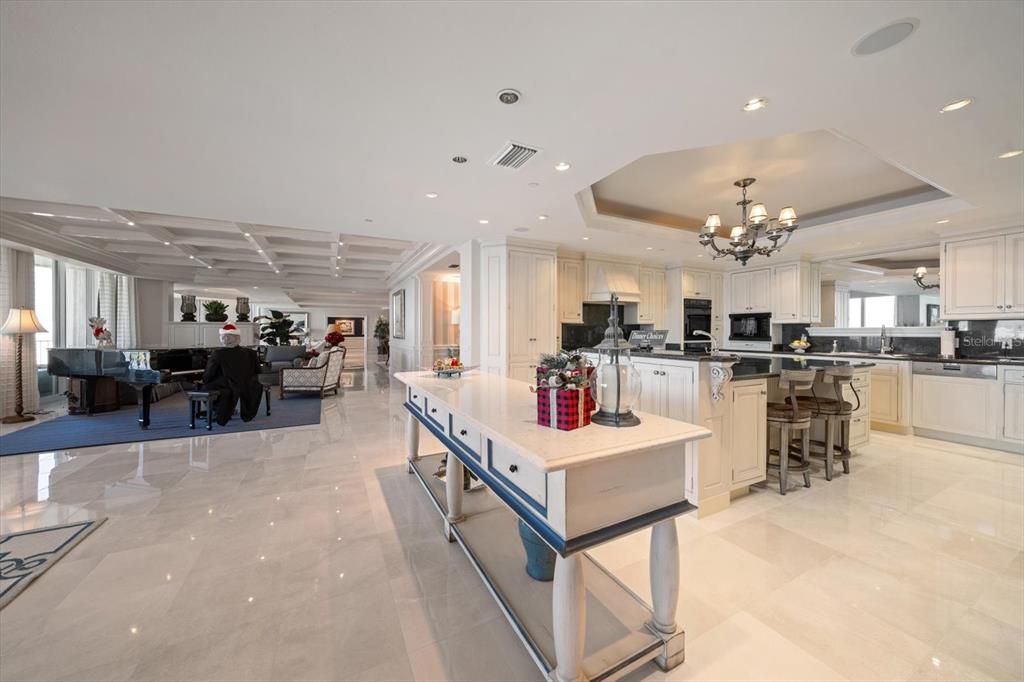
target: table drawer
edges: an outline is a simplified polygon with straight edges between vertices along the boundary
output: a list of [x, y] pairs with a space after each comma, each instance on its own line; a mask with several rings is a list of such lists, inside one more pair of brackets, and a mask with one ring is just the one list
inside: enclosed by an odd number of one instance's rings
[[488, 439], [487, 443], [489, 456], [488, 469], [498, 480], [526, 502], [543, 511], [546, 507], [546, 473], [506, 447]]
[[449, 436], [449, 411], [444, 405], [435, 399], [425, 396], [423, 404], [424, 414], [433, 425]]
[[478, 429], [469, 424], [468, 422], [453, 413], [450, 418], [450, 437], [478, 461], [482, 461], [481, 454], [481, 435]]
[[407, 403], [422, 414], [425, 398], [424, 394], [420, 391], [408, 385], [407, 390]]

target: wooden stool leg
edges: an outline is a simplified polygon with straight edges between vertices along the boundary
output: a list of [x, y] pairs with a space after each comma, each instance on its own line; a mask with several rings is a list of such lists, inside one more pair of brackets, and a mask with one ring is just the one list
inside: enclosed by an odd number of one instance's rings
[[831, 481], [833, 477], [834, 471], [834, 420], [832, 416], [826, 416], [825, 421], [826, 442], [825, 443], [825, 477], [827, 481]]
[[808, 424], [808, 428], [804, 428], [802, 431], [802, 453], [801, 462], [806, 467], [803, 473], [804, 483], [804, 487], [809, 488], [811, 487], [810, 475], [810, 470], [809, 466], [810, 462], [810, 429]]
[[849, 445], [850, 439], [850, 422], [848, 419], [841, 422], [841, 444], [843, 456], [842, 462], [844, 475], [850, 473], [849, 457], [850, 455]]
[[265, 389], [266, 414], [269, 417], [271, 413], [271, 387], [267, 386]]
[[780, 429], [779, 464], [780, 494], [785, 495], [787, 491], [788, 483], [788, 468], [790, 429], [787, 424], [782, 424]]

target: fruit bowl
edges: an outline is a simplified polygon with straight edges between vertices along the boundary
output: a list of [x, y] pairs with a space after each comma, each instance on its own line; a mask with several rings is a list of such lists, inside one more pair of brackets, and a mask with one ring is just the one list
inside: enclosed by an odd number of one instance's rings
[[466, 366], [457, 358], [447, 358], [443, 359], [435, 360], [432, 369], [436, 376], [442, 376], [446, 377], [459, 376], [464, 372], [469, 370], [470, 368]]

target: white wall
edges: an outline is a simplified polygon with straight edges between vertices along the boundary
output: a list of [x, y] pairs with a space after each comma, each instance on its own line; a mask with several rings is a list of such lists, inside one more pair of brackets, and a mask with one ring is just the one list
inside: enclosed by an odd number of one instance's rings
[[167, 346], [170, 342], [168, 322], [172, 320], [180, 319], [180, 312], [172, 309], [172, 301], [181, 301], [173, 298], [173, 283], [168, 281], [140, 278], [135, 279], [138, 319], [138, 339], [136, 345], [141, 348]]
[[480, 245], [478, 241], [473, 240], [464, 244], [459, 248], [460, 260], [460, 321], [459, 332], [460, 356], [463, 363], [470, 366], [480, 365], [480, 330], [479, 326], [480, 314]]

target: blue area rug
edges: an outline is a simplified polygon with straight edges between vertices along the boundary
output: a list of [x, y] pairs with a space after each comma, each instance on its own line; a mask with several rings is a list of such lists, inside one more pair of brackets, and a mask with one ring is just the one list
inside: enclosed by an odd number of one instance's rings
[[318, 395], [291, 394], [285, 400], [272, 399], [270, 416], [265, 415], [265, 404], [261, 404], [259, 414], [251, 421], [245, 424], [236, 414], [228, 424], [222, 427], [214, 423], [212, 431], [205, 431], [205, 421], [196, 423], [196, 430], [189, 429], [189, 413], [187, 397], [183, 394], [177, 394], [153, 404], [151, 408], [151, 426], [143, 431], [137, 423], [138, 411], [136, 407], [125, 407], [117, 411], [92, 415], [66, 415], [25, 428], [0, 438], [0, 456], [12, 455], [114, 444], [234, 433], [308, 425], [320, 423], [321, 401]]

